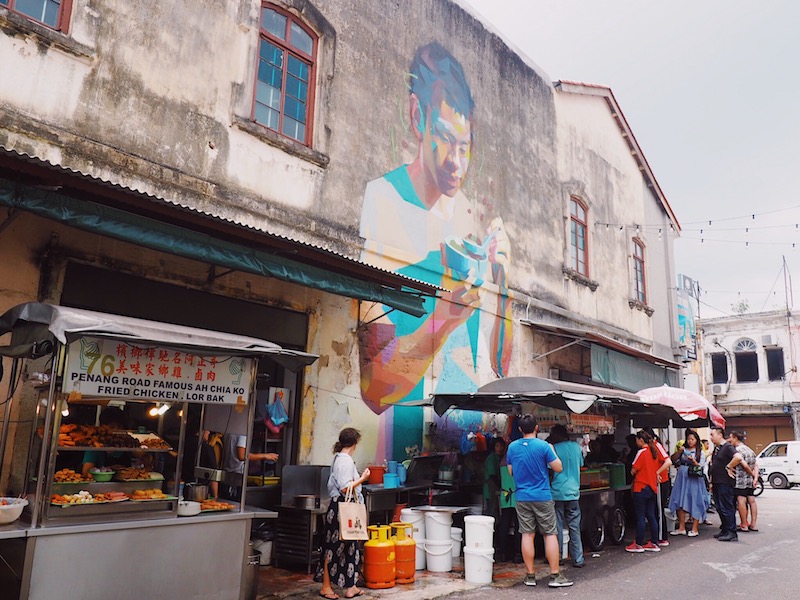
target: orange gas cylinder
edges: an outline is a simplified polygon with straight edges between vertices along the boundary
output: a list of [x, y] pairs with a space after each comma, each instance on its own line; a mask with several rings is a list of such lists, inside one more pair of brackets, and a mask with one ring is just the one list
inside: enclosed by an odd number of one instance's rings
[[390, 537], [390, 526], [368, 526], [370, 538], [364, 545], [364, 574], [366, 586], [372, 589], [383, 589], [395, 586], [396, 571], [395, 556], [395, 543]]
[[393, 538], [395, 543], [396, 551], [396, 582], [402, 584], [412, 583], [415, 581], [416, 563], [416, 543], [412, 536], [414, 523], [395, 522], [391, 524], [394, 534]]

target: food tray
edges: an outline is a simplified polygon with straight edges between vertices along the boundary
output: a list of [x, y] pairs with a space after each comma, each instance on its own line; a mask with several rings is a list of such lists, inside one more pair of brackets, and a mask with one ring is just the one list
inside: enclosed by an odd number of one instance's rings
[[178, 500], [178, 497], [172, 496], [165, 496], [165, 497], [141, 499], [136, 499], [132, 497], [128, 498], [132, 502], [148, 502], [167, 501], [171, 501]]
[[233, 505], [231, 505], [226, 508], [213, 508], [201, 509], [201, 513], [214, 512], [223, 512], [232, 510], [236, 507]]
[[164, 477], [163, 474], [155, 472], [151, 472], [149, 478], [135, 479], [128, 479], [120, 478], [115, 475], [115, 481], [126, 482], [143, 482], [160, 481], [164, 481]]
[[[152, 439], [155, 438], [164, 441], [161, 437], [153, 433], [141, 433], [126, 431], [126, 433], [141, 443], [148, 439]], [[165, 448], [146, 448], [150, 451], [154, 451], [155, 452], [160, 451], [164, 452], [173, 450], [172, 446]]]

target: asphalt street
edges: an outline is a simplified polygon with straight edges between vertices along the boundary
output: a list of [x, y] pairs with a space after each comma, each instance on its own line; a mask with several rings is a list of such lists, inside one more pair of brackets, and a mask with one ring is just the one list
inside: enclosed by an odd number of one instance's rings
[[[526, 587], [521, 583], [508, 588], [483, 588], [448, 596], [455, 599], [492, 598], [522, 600], [546, 596], [608, 600], [670, 600], [681, 598], [700, 600], [715, 597], [779, 600], [800, 599], [800, 488], [781, 490], [767, 488], [758, 499], [759, 515], [758, 532], [740, 533], [738, 542], [719, 542], [711, 536], [718, 531], [719, 519], [715, 513], [710, 513], [711, 526], [701, 526], [699, 537], [671, 536], [670, 545], [658, 553], [633, 554], [625, 552], [624, 546], [607, 546], [601, 553], [586, 553], [587, 566], [580, 570], [565, 566], [562, 571], [576, 583], [570, 588], [548, 588], [541, 578], [536, 587]], [[537, 559], [535, 568], [547, 570], [546, 566]], [[628, 530], [626, 544], [632, 539], [632, 531]]]

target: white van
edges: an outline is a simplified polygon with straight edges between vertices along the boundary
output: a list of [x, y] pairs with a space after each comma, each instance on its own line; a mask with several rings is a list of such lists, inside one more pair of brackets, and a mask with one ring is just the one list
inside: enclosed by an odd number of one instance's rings
[[800, 441], [778, 441], [770, 444], [757, 455], [757, 463], [761, 476], [774, 488], [784, 489], [796, 485], [800, 485]]

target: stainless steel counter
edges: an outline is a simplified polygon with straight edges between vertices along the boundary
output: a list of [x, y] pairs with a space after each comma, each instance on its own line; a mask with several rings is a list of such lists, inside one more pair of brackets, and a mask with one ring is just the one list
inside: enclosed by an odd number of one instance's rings
[[26, 535], [27, 528], [25, 524], [18, 521], [8, 524], [0, 525], [0, 539], [9, 539], [25, 537]]

